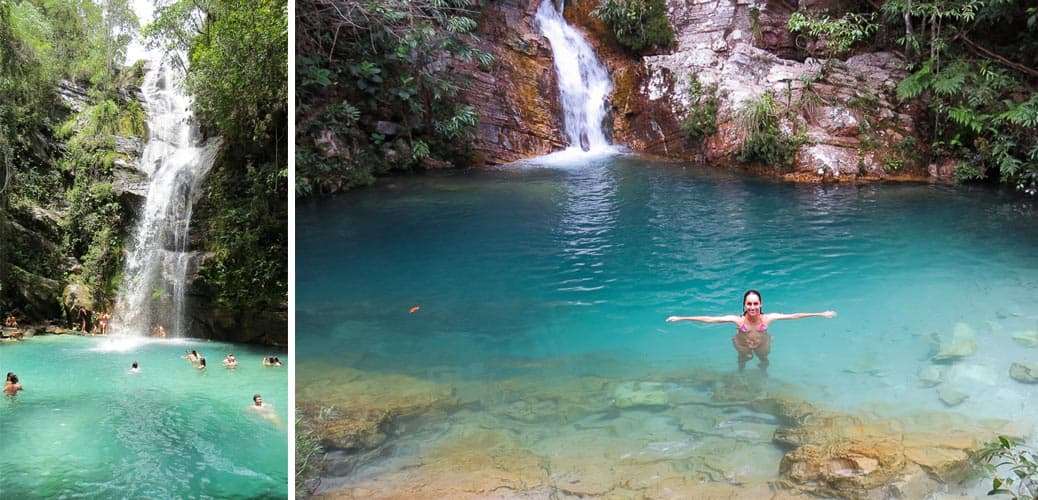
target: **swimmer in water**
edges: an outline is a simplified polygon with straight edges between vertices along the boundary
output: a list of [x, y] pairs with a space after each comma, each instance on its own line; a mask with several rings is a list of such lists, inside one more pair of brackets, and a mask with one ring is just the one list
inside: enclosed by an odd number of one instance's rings
[[137, 360], [132, 363], [131, 369], [129, 371], [131, 374], [136, 373], [138, 373], [140, 370]]
[[19, 383], [19, 379], [17, 375], [12, 372], [9, 372], [6, 378], [4, 390], [5, 394], [13, 396], [19, 391], [23, 390], [23, 387]]
[[732, 338], [733, 345], [738, 353], [738, 365], [739, 371], [743, 371], [747, 362], [756, 355], [759, 360], [761, 372], [766, 375], [769, 364], [770, 344], [772, 337], [768, 332], [769, 324], [773, 321], [817, 317], [832, 318], [836, 316], [836, 312], [830, 310], [818, 313], [762, 313], [762, 300], [760, 292], [751, 289], [745, 292], [743, 305], [744, 311], [742, 315], [708, 316], [671, 316], [667, 318], [667, 322], [694, 321], [712, 323], [735, 323], [737, 327], [736, 333]]
[[272, 422], [279, 428], [281, 427], [281, 423], [272, 406], [263, 402], [261, 395], [257, 393], [253, 397], [253, 404], [249, 406], [249, 410], [255, 412], [263, 418]]

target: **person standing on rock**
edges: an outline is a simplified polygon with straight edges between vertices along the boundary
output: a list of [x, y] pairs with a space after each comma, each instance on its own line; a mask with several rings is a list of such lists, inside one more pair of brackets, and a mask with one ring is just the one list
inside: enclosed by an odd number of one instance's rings
[[772, 321], [819, 317], [831, 318], [836, 316], [836, 312], [830, 310], [818, 313], [762, 313], [762, 299], [759, 291], [751, 289], [745, 292], [743, 302], [744, 311], [742, 315], [706, 316], [669, 316], [666, 322], [693, 321], [712, 323], [734, 323], [738, 326], [736, 333], [732, 338], [733, 345], [738, 353], [738, 365], [739, 371], [744, 371], [746, 363], [756, 355], [759, 361], [761, 371], [766, 375], [769, 364], [770, 344], [772, 337], [768, 332], [768, 326]]
[[87, 333], [87, 327], [89, 323], [90, 318], [90, 314], [88, 310], [84, 306], [80, 306], [77, 318], [80, 325], [80, 329], [81, 333]]

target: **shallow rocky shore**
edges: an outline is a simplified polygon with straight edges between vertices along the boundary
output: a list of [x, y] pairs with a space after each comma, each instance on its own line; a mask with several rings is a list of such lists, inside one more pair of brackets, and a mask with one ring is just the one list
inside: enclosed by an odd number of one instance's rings
[[298, 367], [296, 401], [328, 451], [318, 495], [329, 498], [790, 498], [813, 496], [848, 498], [918, 498], [953, 488], [971, 472], [970, 453], [999, 435], [1021, 436], [1027, 433], [1007, 420], [976, 421], [951, 413], [925, 413], [886, 418], [829, 411], [821, 405], [801, 398], [796, 387], [752, 373], [743, 375], [697, 370], [656, 374], [652, 380], [621, 380], [592, 376], [538, 378], [538, 367], [530, 367], [531, 375], [490, 382], [435, 382], [399, 374], [375, 373], [309, 362]]

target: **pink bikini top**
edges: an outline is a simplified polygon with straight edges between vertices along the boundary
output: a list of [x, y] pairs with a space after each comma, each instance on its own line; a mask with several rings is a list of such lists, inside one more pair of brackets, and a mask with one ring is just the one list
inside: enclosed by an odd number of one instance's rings
[[[749, 333], [750, 329], [745, 322], [738, 324], [738, 331], [742, 333]], [[762, 320], [758, 327], [758, 332], [766, 332], [768, 325]]]

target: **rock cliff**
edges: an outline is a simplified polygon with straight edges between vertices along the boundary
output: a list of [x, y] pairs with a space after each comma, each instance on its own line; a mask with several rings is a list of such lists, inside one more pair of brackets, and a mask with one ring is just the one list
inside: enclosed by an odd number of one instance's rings
[[[895, 96], [895, 85], [907, 74], [900, 59], [893, 53], [861, 53], [842, 60], [816, 60], [804, 57], [785, 25], [790, 14], [809, 5], [773, 0], [754, 2], [668, 1], [668, 15], [676, 33], [676, 44], [655, 54], [635, 58], [621, 50], [606, 27], [589, 13], [599, 3], [594, 0], [579, 0], [566, 5], [565, 17], [584, 32], [614, 77], [614, 90], [611, 97], [613, 141], [637, 152], [722, 166], [741, 166], [734, 153], [745, 138], [737, 119], [738, 109], [769, 92], [781, 110], [780, 129], [797, 144], [792, 165], [748, 165], [794, 179], [869, 179], [940, 176], [942, 172], [926, 165], [925, 148], [917, 126], [925, 109], [919, 102], [901, 103]], [[500, 62], [488, 73], [477, 73], [478, 84], [468, 94], [482, 117], [477, 148], [484, 163], [501, 163], [562, 148], [558, 124], [562, 121], [552, 73], [550, 45], [538, 34], [532, 20], [537, 1], [510, 0], [487, 6], [481, 35]], [[716, 132], [696, 142], [688, 139], [680, 124], [693, 108], [691, 88], [693, 79], [706, 86], [716, 85], [719, 102]]]

